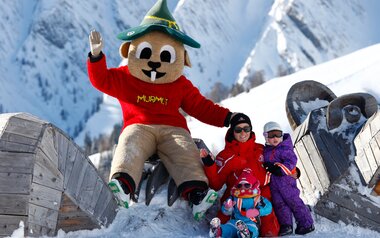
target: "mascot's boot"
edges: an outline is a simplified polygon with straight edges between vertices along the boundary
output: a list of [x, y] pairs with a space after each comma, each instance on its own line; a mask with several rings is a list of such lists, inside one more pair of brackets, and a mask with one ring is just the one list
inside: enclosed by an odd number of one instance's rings
[[192, 204], [192, 213], [194, 217], [195, 220], [199, 221], [204, 218], [204, 215], [207, 210], [215, 203], [218, 197], [218, 193], [211, 189], [209, 189], [206, 194], [206, 191], [194, 190], [190, 192], [189, 196], [189, 200]]
[[219, 238], [222, 237], [222, 231], [220, 226], [221, 224], [221, 222], [219, 218], [216, 217], [211, 220], [210, 225], [209, 237], [215, 238]]
[[117, 179], [111, 179], [111, 180], [108, 184], [108, 185], [118, 201], [118, 205], [121, 207], [127, 208], [129, 207], [130, 199], [129, 190], [122, 182]]

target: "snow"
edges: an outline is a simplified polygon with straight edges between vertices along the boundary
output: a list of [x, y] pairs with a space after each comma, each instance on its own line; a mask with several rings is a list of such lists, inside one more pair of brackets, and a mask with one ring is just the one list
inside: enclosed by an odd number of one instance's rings
[[[306, 79], [318, 81], [325, 84], [338, 96], [345, 94], [359, 92], [369, 92], [380, 102], [380, 84], [375, 81], [380, 72], [380, 43], [337, 59], [299, 72], [285, 77], [273, 79], [257, 88], [224, 101], [220, 103], [234, 111], [243, 112], [250, 116], [259, 141], [263, 142], [262, 127], [267, 121], [272, 120], [279, 122], [285, 131], [291, 131], [286, 116], [284, 104], [287, 93], [292, 84]], [[128, 209], [121, 209], [113, 223], [108, 227], [89, 231], [83, 230], [66, 233], [62, 230], [58, 232], [56, 238], [85, 237], [189, 237], [208, 237], [208, 222], [216, 213], [217, 206], [213, 207], [207, 215], [207, 219], [200, 222], [194, 221], [191, 215], [191, 210], [186, 201], [178, 200], [170, 207], [167, 206], [167, 185], [163, 185], [157, 192], [148, 208], [145, 204], [145, 182], [140, 193], [139, 202], [134, 204]], [[313, 213], [314, 217], [316, 230], [304, 237], [380, 237], [380, 233], [367, 229], [341, 223], [334, 223]], [[188, 119], [189, 124], [193, 137], [202, 138], [215, 154], [224, 147], [224, 136], [226, 129], [212, 127], [201, 123], [194, 119]], [[115, 103], [108, 101], [107, 105], [101, 110], [105, 118], [114, 120], [120, 116], [115, 108]], [[108, 123], [100, 114], [91, 121], [94, 130]], [[15, 230], [11, 237], [23, 237], [22, 223], [19, 229]], [[363, 194], [369, 195], [371, 190], [365, 187], [359, 187], [359, 191]], [[380, 198], [372, 196], [374, 203], [380, 204]], [[360, 179], [352, 173], [355, 180]], [[96, 155], [93, 155], [94, 160], [96, 164]], [[300, 237], [295, 235], [287, 237]], [[344, 122], [341, 126], [345, 126]]]

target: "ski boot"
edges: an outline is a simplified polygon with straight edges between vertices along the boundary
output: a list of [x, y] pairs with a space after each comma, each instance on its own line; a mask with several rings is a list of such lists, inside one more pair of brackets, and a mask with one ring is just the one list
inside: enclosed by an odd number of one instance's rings
[[315, 230], [315, 229], [314, 225], [309, 226], [311, 227], [303, 227], [297, 226], [296, 231], [295, 229], [295, 234], [304, 235], [311, 232]]
[[281, 224], [280, 229], [278, 236], [284, 236], [289, 235], [293, 233], [293, 227], [290, 225], [282, 225]]
[[195, 205], [196, 204], [193, 204], [192, 209], [192, 213], [196, 221], [199, 221], [204, 218], [205, 213], [216, 201], [218, 197], [218, 193], [211, 189], [209, 189], [207, 193], [199, 204]]
[[239, 238], [248, 238], [252, 237], [250, 235], [250, 231], [249, 231], [247, 226], [243, 221], [239, 220], [235, 223], [235, 225], [238, 231], [237, 232]]
[[221, 222], [219, 218], [216, 217], [211, 220], [210, 225], [209, 237], [216, 238], [220, 238], [222, 234], [222, 231], [220, 226], [221, 224]]
[[117, 198], [118, 204], [121, 207], [128, 208], [129, 206], [130, 198], [129, 194], [127, 194], [125, 193], [123, 188], [121, 187], [123, 186], [119, 180], [115, 179], [111, 179], [111, 180], [108, 184], [108, 185], [115, 196]]

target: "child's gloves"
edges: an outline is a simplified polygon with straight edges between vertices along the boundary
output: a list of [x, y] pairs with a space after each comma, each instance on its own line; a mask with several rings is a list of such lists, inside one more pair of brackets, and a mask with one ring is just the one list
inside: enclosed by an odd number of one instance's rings
[[273, 174], [277, 176], [283, 176], [283, 172], [282, 174], [281, 169], [280, 167], [276, 165], [271, 163], [272, 162], [264, 162], [263, 165], [266, 170]]
[[102, 51], [103, 45], [102, 37], [101, 37], [100, 33], [94, 30], [93, 29], [90, 33], [89, 37], [89, 41], [91, 53], [92, 56], [95, 57], [99, 56], [100, 52]]
[[214, 164], [214, 160], [212, 156], [206, 151], [207, 150], [203, 148], [201, 149], [200, 150], [200, 157], [202, 160], [203, 164], [207, 167], [208, 167]]
[[248, 209], [246, 212], [246, 216], [249, 218], [253, 218], [257, 217], [260, 213], [258, 209]]
[[235, 202], [231, 199], [227, 199], [224, 203], [225, 204], [223, 204], [226, 210], [228, 211], [232, 211], [233, 210], [233, 206], [237, 203]]

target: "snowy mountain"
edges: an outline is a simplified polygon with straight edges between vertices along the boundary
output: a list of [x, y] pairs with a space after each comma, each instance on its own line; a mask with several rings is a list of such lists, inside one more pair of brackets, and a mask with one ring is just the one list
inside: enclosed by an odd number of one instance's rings
[[[243, 93], [233, 98], [225, 100], [221, 104], [235, 111], [243, 112], [250, 116], [258, 140], [263, 143], [262, 127], [268, 120], [275, 120], [281, 124], [285, 131], [291, 132], [285, 110], [285, 99], [289, 89], [292, 85], [305, 79], [318, 81], [326, 85], [338, 96], [350, 93], [365, 92], [372, 94], [380, 103], [380, 85], [377, 80], [380, 73], [380, 43], [340, 58], [306, 69], [285, 77], [275, 78], [254, 89], [247, 93]], [[171, 207], [167, 207], [167, 185], [163, 185], [156, 194], [148, 208], [145, 204], [145, 183], [143, 183], [142, 191], [138, 203], [134, 204], [128, 209], [120, 210], [115, 220], [109, 227], [90, 231], [84, 230], [66, 233], [62, 231], [58, 232], [57, 238], [82, 237], [164, 237], [208, 237], [208, 221], [195, 222], [191, 215], [191, 210], [186, 201], [178, 200]], [[334, 223], [324, 218], [314, 214], [316, 230], [304, 237], [336, 237], [340, 238], [353, 237], [380, 237], [380, 233], [370, 230], [341, 223]], [[224, 147], [224, 136], [226, 129], [208, 126], [194, 119], [189, 119], [189, 126], [193, 137], [202, 138], [210, 149], [216, 153]], [[217, 207], [215, 205], [207, 215], [208, 220], [215, 216]], [[15, 231], [12, 237], [23, 238], [23, 228]], [[362, 193], [368, 195], [370, 190], [366, 187], [362, 187], [358, 189]], [[91, 158], [96, 166], [100, 155], [96, 154]], [[371, 197], [372, 201], [380, 206], [380, 197]], [[99, 123], [105, 120], [98, 115]], [[300, 237], [294, 235], [289, 237]], [[93, 125], [97, 125], [95, 120]], [[97, 130], [96, 126], [92, 129]], [[110, 104], [112, 109], [114, 105]]]
[[[380, 34], [376, 25], [379, 19], [380, 2], [373, 0], [339, 0], [333, 1], [271, 0], [240, 1], [232, 0], [168, 0], [169, 5], [182, 30], [201, 43], [201, 49], [188, 49], [193, 68], [186, 69], [185, 73], [202, 92], [206, 92], [218, 81], [229, 87], [236, 82], [249, 86], [253, 78], [261, 74], [267, 80], [279, 74], [296, 71], [346, 54], [380, 41]], [[28, 112], [55, 124], [73, 137], [83, 138], [79, 133], [84, 130], [89, 119], [104, 105], [102, 95], [90, 85], [87, 75], [86, 60], [89, 49], [88, 42], [88, 33], [94, 28], [101, 32], [105, 43], [104, 52], [106, 53], [109, 67], [117, 67], [120, 62], [118, 48], [121, 42], [115, 37], [118, 33], [132, 26], [138, 25], [155, 0], [135, 1], [137, 0], [87, 1], [53, 0], [17, 0], [11, 1], [1, 0], [0, 25], [2, 32], [0, 39], [0, 57], [4, 60], [0, 66], [0, 112]]]
[[267, 80], [277, 76], [294, 72], [335, 58], [376, 43], [380, 42], [380, 32], [375, 23], [380, 21], [380, 17], [377, 13], [380, 9], [380, 2], [371, 0], [360, 1], [354, 0], [347, 1], [343, 0], [331, 1], [274, 0], [238, 1], [231, 0], [202, 2], [196, 1], [182, 1], [182, 5], [177, 7], [175, 14], [179, 23], [188, 34], [199, 40], [202, 46], [200, 50], [188, 50], [194, 66], [188, 73], [190, 78], [204, 92], [216, 82], [220, 81], [229, 86], [237, 81], [249, 89], [255, 78], [260, 74]]

